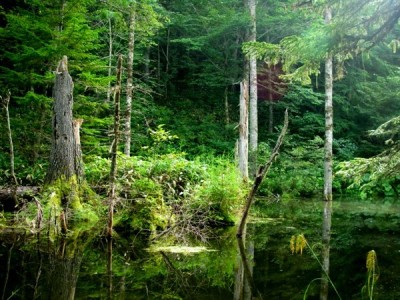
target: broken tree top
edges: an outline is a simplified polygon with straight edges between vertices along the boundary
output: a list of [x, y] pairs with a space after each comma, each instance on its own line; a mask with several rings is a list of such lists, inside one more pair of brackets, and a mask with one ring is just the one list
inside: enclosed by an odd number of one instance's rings
[[68, 60], [67, 56], [64, 55], [60, 61], [57, 68], [57, 73], [61, 73], [65, 71], [68, 71]]

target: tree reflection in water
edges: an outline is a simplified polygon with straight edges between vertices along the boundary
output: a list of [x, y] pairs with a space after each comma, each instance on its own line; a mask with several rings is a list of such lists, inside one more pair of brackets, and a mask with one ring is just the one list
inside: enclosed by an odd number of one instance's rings
[[330, 280], [329, 277], [330, 255], [330, 248], [331, 228], [332, 206], [332, 201], [324, 201], [323, 215], [322, 236], [322, 249], [321, 253], [322, 275], [320, 295], [320, 300], [327, 300], [329, 291], [329, 284]]
[[254, 249], [254, 241], [247, 241], [247, 250], [245, 245], [246, 231], [243, 237], [238, 237], [237, 240], [240, 257], [238, 268], [236, 273], [235, 282], [234, 296], [234, 300], [245, 300], [258, 299], [262, 300], [262, 297], [255, 284], [253, 278], [253, 271]]

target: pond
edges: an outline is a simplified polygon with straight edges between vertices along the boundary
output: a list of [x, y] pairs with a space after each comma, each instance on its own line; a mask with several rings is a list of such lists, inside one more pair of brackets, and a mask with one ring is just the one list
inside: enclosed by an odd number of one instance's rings
[[[303, 299], [304, 295], [309, 299], [320, 299], [321, 277], [321, 264], [327, 261], [320, 253], [329, 253], [330, 279], [334, 286], [329, 285], [329, 299], [368, 299], [368, 273], [366, 262], [368, 252], [375, 250], [377, 261], [373, 276], [369, 277], [374, 299], [400, 299], [400, 205], [395, 200], [357, 201], [342, 199], [333, 203], [331, 214], [331, 228], [323, 227], [327, 207], [321, 200], [293, 200], [289, 202], [272, 203], [259, 199], [249, 224], [243, 245], [236, 240], [234, 227], [217, 231], [201, 240], [183, 236], [177, 237], [164, 236], [152, 244], [139, 235], [118, 236], [110, 243], [97, 234], [93, 236], [86, 231], [75, 239], [50, 241], [45, 238], [45, 234], [39, 239], [7, 232], [0, 235], [0, 289], [1, 299], [251, 299], [249, 294], [264, 299]], [[299, 234], [305, 236], [304, 244], [296, 250], [290, 248], [290, 240], [297, 242]], [[323, 238], [323, 231], [330, 233]], [[240, 246], [245, 246], [240, 253]]]

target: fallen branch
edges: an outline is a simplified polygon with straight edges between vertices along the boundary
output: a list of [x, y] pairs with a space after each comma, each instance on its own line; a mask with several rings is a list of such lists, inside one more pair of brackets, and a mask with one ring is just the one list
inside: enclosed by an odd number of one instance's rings
[[259, 187], [269, 170], [273, 162], [279, 154], [279, 150], [283, 141], [283, 139], [286, 134], [288, 126], [288, 111], [286, 108], [284, 120], [284, 125], [271, 155], [269, 159], [264, 166], [261, 166], [258, 171], [252, 188], [247, 197], [246, 203], [240, 223], [238, 229], [236, 236], [240, 239], [242, 237], [247, 218], [249, 211], [256, 194]]
[[6, 211], [10, 211], [14, 209], [15, 209], [15, 204], [12, 200], [14, 199], [14, 196], [21, 199], [31, 200], [33, 196], [39, 194], [40, 192], [40, 187], [36, 186], [18, 186], [15, 190], [15, 186], [11, 187], [0, 187], [0, 210], [2, 206]]

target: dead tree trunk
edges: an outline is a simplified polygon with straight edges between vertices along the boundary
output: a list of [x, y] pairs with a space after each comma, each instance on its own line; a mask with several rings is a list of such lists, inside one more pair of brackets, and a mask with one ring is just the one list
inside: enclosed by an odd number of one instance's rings
[[124, 151], [125, 155], [130, 156], [131, 146], [131, 124], [132, 112], [133, 78], [133, 66], [134, 54], [135, 38], [136, 16], [136, 10], [134, 5], [132, 4], [130, 15], [129, 36], [128, 54], [127, 67], [127, 72], [126, 101], [125, 124], [125, 147]]
[[79, 180], [83, 178], [83, 166], [82, 155], [80, 139], [80, 129], [82, 124], [84, 120], [82, 119], [77, 119], [73, 120], [73, 126], [75, 142], [76, 162], [76, 171], [77, 179]]
[[52, 123], [52, 144], [49, 165], [45, 180], [46, 185], [53, 185], [56, 189], [55, 197], [57, 199], [55, 203], [59, 203], [62, 210], [59, 215], [61, 231], [64, 235], [67, 231], [68, 215], [68, 211], [69, 207], [76, 208], [80, 207], [79, 190], [83, 174], [81, 153], [77, 143], [77, 138], [79, 143], [79, 138], [76, 137], [75, 132], [79, 134], [79, 127], [76, 122], [74, 131], [72, 107], [73, 107], [73, 82], [68, 70], [68, 64], [67, 57], [63, 56], [62, 60], [60, 61], [56, 71], [56, 76], [53, 94], [54, 99]]
[[63, 179], [68, 180], [72, 177], [78, 175], [78, 169], [77, 162], [82, 159], [77, 157], [76, 144], [73, 126], [73, 116], [72, 112], [73, 102], [73, 82], [68, 70], [68, 65], [67, 58], [65, 55], [57, 67], [55, 84], [53, 93], [54, 101], [53, 107], [52, 128], [52, 145], [49, 166], [46, 177], [46, 183], [50, 184], [62, 178]]
[[[257, 59], [254, 53], [249, 57], [249, 121], [249, 157], [250, 175], [252, 179], [256, 172], [257, 164], [258, 133], [258, 108], [257, 85]], [[256, 42], [256, 0], [249, 0], [248, 4], [251, 20], [250, 33], [248, 41], [252, 42]]]
[[246, 181], [248, 180], [248, 84], [246, 80], [245, 80], [240, 83], [240, 111], [239, 134], [238, 152], [239, 162], [239, 169], [241, 173], [243, 180]]
[[14, 150], [12, 136], [12, 135], [9, 112], [9, 105], [11, 94], [9, 90], [5, 98], [0, 97], [0, 100], [2, 100], [2, 104], [4, 108], [6, 113], [7, 129], [8, 136], [9, 140], [10, 152], [10, 170], [12, 181], [13, 190], [12, 194], [12, 198], [14, 202], [14, 204], [18, 204], [16, 192], [17, 191], [18, 183], [15, 173], [14, 158]]
[[238, 238], [241, 238], [245, 227], [248, 214], [251, 206], [259, 187], [269, 170], [273, 162], [279, 153], [280, 146], [281, 146], [288, 127], [288, 112], [286, 109], [285, 114], [284, 125], [271, 155], [269, 159], [264, 166], [261, 166], [258, 171], [252, 188], [247, 197], [247, 199], [241, 220], [238, 228], [237, 235]]
[[122, 58], [121, 54], [118, 58], [117, 69], [117, 81], [115, 91], [114, 104], [115, 102], [114, 113], [114, 140], [112, 146], [111, 160], [110, 181], [110, 188], [109, 209], [108, 220], [107, 233], [107, 237], [110, 238], [112, 237], [113, 223], [113, 217], [114, 205], [116, 197], [116, 188], [117, 166], [117, 152], [119, 140], [120, 114], [120, 99], [121, 85], [122, 63]]

